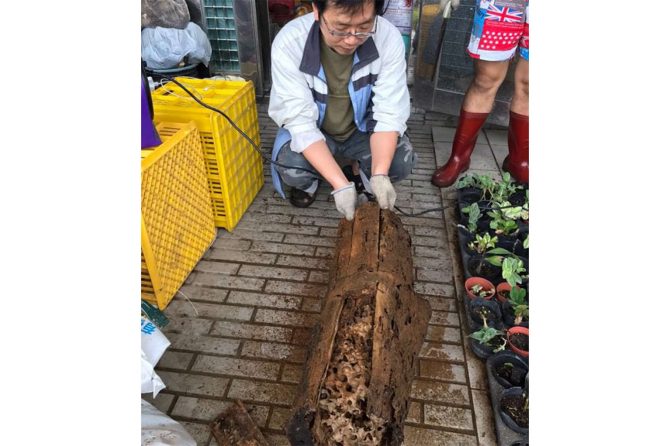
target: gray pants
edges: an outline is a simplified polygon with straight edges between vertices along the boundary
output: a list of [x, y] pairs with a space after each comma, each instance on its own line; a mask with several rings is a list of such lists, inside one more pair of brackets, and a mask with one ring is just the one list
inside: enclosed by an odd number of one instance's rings
[[[328, 135], [324, 133], [329, 150], [337, 160], [348, 159], [358, 161], [361, 169], [369, 179], [371, 175], [371, 167], [372, 159], [370, 145], [370, 133], [364, 133], [357, 130], [345, 142], [337, 142]], [[396, 149], [389, 171], [389, 177], [392, 182], [396, 182], [408, 177], [418, 158], [406, 134], [399, 138]], [[276, 166], [283, 183], [291, 187], [306, 191], [311, 189], [315, 181], [324, 179], [317, 173], [316, 175], [306, 171], [297, 169], [292, 169]], [[316, 171], [301, 153], [296, 153], [290, 149], [290, 140], [279, 151], [277, 161], [283, 165], [307, 168]]]

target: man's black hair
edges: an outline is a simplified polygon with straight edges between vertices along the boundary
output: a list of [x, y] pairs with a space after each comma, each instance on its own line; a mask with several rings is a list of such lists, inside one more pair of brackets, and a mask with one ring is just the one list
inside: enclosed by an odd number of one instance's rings
[[313, 0], [313, 5], [318, 11], [320, 15], [329, 7], [342, 9], [347, 12], [354, 13], [362, 10], [364, 5], [370, 2], [374, 2], [375, 12], [378, 15], [382, 15], [384, 7], [387, 0]]

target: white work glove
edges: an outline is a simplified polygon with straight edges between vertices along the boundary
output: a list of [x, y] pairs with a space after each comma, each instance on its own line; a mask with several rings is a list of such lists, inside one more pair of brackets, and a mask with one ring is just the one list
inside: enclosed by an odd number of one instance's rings
[[354, 183], [350, 182], [349, 184], [332, 192], [331, 194], [334, 198], [337, 210], [345, 216], [346, 220], [350, 221], [353, 220], [357, 201], [357, 194]]
[[397, 195], [391, 182], [387, 175], [379, 174], [371, 176], [370, 183], [374, 195], [381, 209], [393, 209], [394, 207]]
[[452, 0], [451, 3], [451, 7], [454, 11], [455, 10], [459, 7], [460, 1], [461, 0]]

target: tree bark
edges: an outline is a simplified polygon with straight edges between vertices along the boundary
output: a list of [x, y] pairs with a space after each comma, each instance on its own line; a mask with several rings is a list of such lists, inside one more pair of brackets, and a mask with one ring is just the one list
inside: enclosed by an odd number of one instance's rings
[[416, 370], [416, 358], [425, 336], [430, 315], [430, 306], [426, 300], [416, 296], [413, 290], [413, 267], [410, 237], [396, 214], [369, 202], [358, 209], [352, 222], [342, 220], [338, 229], [338, 241], [326, 296], [322, 307], [321, 318], [314, 328], [306, 366], [294, 405], [293, 413], [286, 426], [287, 435], [292, 445], [401, 445], [403, 438], [403, 425], [407, 414], [412, 380]]
[[244, 406], [239, 400], [237, 400], [215, 419], [210, 425], [210, 429], [216, 440], [219, 446], [269, 446], [261, 432], [249, 415]]

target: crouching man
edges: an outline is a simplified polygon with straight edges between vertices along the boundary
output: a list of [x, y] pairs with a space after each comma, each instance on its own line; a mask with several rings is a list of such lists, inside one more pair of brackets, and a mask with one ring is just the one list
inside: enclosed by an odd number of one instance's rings
[[393, 209], [397, 195], [392, 184], [407, 177], [418, 159], [405, 132], [410, 110], [410, 102], [406, 79], [405, 49], [401, 34], [395, 26], [379, 15], [385, 0], [318, 0], [313, 2], [313, 13], [296, 18], [284, 26], [274, 39], [271, 55], [272, 85], [268, 113], [280, 128], [274, 143], [272, 159], [281, 165], [271, 165], [274, 187], [285, 198], [282, 183], [290, 187], [290, 202], [296, 207], [308, 207], [314, 202], [319, 182], [325, 179], [332, 187], [336, 209], [349, 220], [353, 219], [358, 196], [355, 185], [345, 174], [340, 165], [341, 160], [350, 160], [358, 163], [363, 184], [374, 196], [382, 209]]

